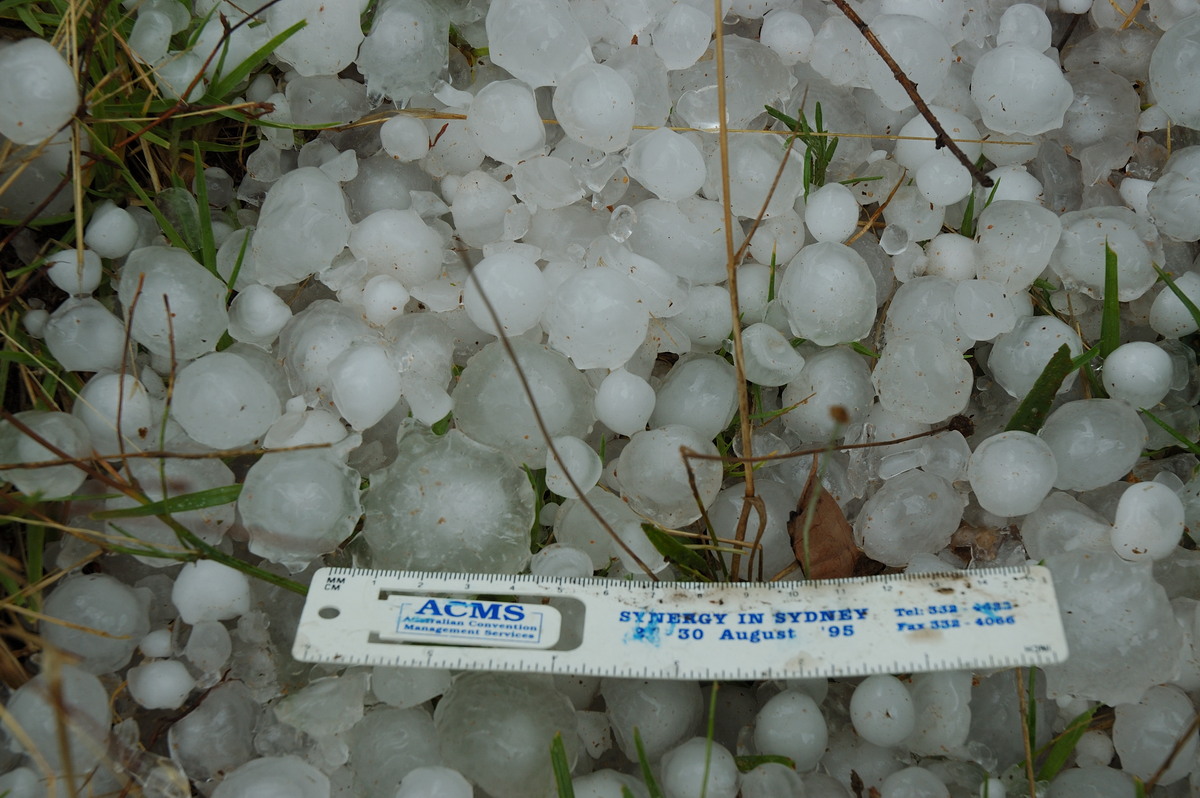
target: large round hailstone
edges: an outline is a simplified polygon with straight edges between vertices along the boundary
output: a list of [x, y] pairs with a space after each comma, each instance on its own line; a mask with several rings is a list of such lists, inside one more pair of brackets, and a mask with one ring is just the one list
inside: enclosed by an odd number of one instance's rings
[[366, 261], [370, 272], [392, 276], [409, 289], [432, 280], [441, 273], [444, 247], [441, 235], [428, 226], [415, 211], [386, 209], [372, 213], [355, 226], [349, 237], [348, 244], [355, 257]]
[[[626, 243], [635, 253], [652, 260], [695, 285], [723, 282], [727, 277], [724, 250], [723, 210], [720, 203], [690, 196], [677, 203], [654, 199], [644, 201], [633, 207], [638, 221]], [[740, 246], [746, 237], [740, 226], [734, 225], [734, 249]]]
[[714, 27], [713, 16], [685, 3], [672, 4], [653, 34], [654, 51], [669, 70], [682, 70], [693, 66], [707, 50], [710, 43]]
[[839, 243], [821, 242], [803, 248], [788, 266], [779, 285], [779, 297], [787, 311], [791, 332], [821, 346], [830, 346], [838, 343], [858, 340], [868, 334], [875, 320], [876, 302], [876, 283], [866, 262], [855, 250]]
[[989, 437], [980, 444], [972, 455], [968, 468], [968, 479], [979, 503], [985, 510], [996, 515], [1008, 517], [1025, 515], [1035, 510], [1049, 492], [1058, 473], [1052, 451], [1045, 441], [1030, 433], [1021, 431], [1008, 431]]
[[989, 341], [1001, 334], [1011, 331], [1017, 322], [1016, 308], [1002, 284], [984, 279], [962, 279], [955, 288], [954, 307], [957, 327], [969, 338], [975, 341]]
[[330, 781], [322, 772], [298, 757], [289, 755], [278, 757], [263, 757], [250, 760], [225, 776], [212, 794], [212, 798], [248, 798], [255, 795], [264, 798], [281, 798], [286, 795], [290, 798], [330, 798]]
[[860, 208], [852, 191], [847, 187], [839, 183], [828, 183], [810, 194], [805, 202], [804, 221], [808, 231], [818, 242], [842, 243], [855, 231], [858, 223]]
[[894, 567], [905, 567], [913, 556], [920, 553], [937, 553], [949, 543], [962, 518], [964, 503], [952, 485], [943, 478], [917, 470], [910, 470], [888, 481], [866, 501], [854, 523], [855, 540], [868, 557]]
[[604, 378], [597, 390], [594, 402], [596, 418], [610, 429], [620, 435], [630, 436], [645, 429], [656, 402], [655, 390], [643, 379], [623, 369], [616, 369]]
[[[409, 0], [405, 2], [385, 2], [377, 4], [370, 31], [359, 47], [356, 63], [364, 77], [372, 105], [377, 105], [380, 98], [385, 97], [395, 100], [398, 105], [405, 105], [413, 96], [432, 92], [447, 62], [443, 39], [449, 24], [447, 12], [441, 4], [425, 0]], [[347, 16], [353, 16], [355, 7], [351, 6]]]
[[560, 80], [575, 67], [593, 60], [588, 38], [566, 0], [498, 0], [489, 4], [485, 24], [490, 57], [495, 64], [533, 88], [558, 85]]
[[1163, 235], [1181, 241], [1195, 241], [1200, 239], [1200, 146], [1192, 146], [1176, 150], [1165, 166], [1161, 175], [1150, 190], [1146, 198], [1146, 208], [1151, 218]]
[[178, 709], [196, 686], [196, 682], [181, 661], [167, 659], [146, 662], [129, 670], [126, 676], [130, 694], [138, 705], [146, 709]]
[[772, 697], [759, 711], [754, 724], [754, 743], [759, 754], [787, 756], [794, 762], [797, 771], [804, 772], [814, 769], [824, 754], [828, 740], [828, 731], [825, 719], [815, 701], [806, 693], [796, 689], [788, 689]]
[[1121, 345], [1104, 360], [1102, 375], [1105, 388], [1111, 398], [1123, 400], [1135, 408], [1152, 408], [1165, 398], [1171, 387], [1173, 376], [1172, 357], [1162, 348], [1150, 342], [1138, 341]]
[[634, 120], [635, 105], [633, 91], [623, 77], [613, 68], [600, 64], [582, 64], [569, 72], [559, 84], [554, 93], [552, 105], [556, 118], [566, 135], [592, 148], [606, 153], [618, 151], [628, 144]]
[[[524, 388], [512, 361], [500, 342], [492, 342], [469, 360], [453, 392], [455, 422], [458, 429], [474, 440], [501, 450], [516, 462], [540, 468], [544, 464], [547, 450]], [[551, 437], [566, 435], [584, 438], [592, 428], [594, 391], [584, 376], [562, 355], [542, 345], [518, 339], [510, 343], [535, 399], [547, 431]]]
[[[6, 709], [10, 716], [5, 724], [22, 730], [22, 737], [11, 736], [7, 729], [5, 735], [14, 752], [24, 751], [35, 756], [54, 773], [62, 773], [69, 763], [77, 775], [86, 773], [101, 760], [107, 749], [112, 717], [108, 690], [96, 676], [75, 665], [63, 664], [54, 671], [43, 671], [14, 691], [7, 699]], [[27, 795], [46, 794], [40, 784]]]
[[977, 277], [1001, 283], [1013, 293], [1026, 290], [1045, 269], [1061, 237], [1063, 226], [1057, 214], [1035, 202], [1015, 200], [994, 201], [982, 212], [976, 226], [980, 232], [978, 245], [975, 250]]
[[[761, 539], [762, 553], [753, 555], [753, 562], [749, 566], [752, 578], [757, 578], [761, 560], [763, 577], [769, 579], [797, 561], [787, 525], [796, 508], [798, 498], [796, 489], [770, 480], [758, 480], [755, 484], [756, 493], [766, 507], [766, 522]], [[745, 500], [745, 484], [740, 482], [723, 489], [707, 512], [712, 532], [721, 538], [733, 540]], [[756, 538], [760, 518], [757, 509], [752, 507], [749, 516], [747, 538]], [[727, 564], [731, 565], [731, 555], [727, 552], [718, 553]], [[746, 562], [748, 557], [743, 555], [742, 562]]]
[[271, 186], [263, 203], [250, 246], [255, 265], [255, 276], [262, 284], [272, 287], [296, 283], [329, 267], [335, 257], [345, 249], [351, 230], [351, 225], [346, 206], [346, 200], [338, 183], [316, 167], [301, 167], [285, 174]]
[[290, 388], [297, 393], [324, 394], [328, 401], [331, 388], [330, 365], [353, 344], [373, 339], [373, 334], [358, 311], [345, 304], [330, 300], [318, 300], [290, 319], [280, 331], [277, 353], [287, 373]]
[[184, 360], [190, 360], [213, 350], [227, 326], [226, 285], [191, 257], [185, 250], [162, 246], [140, 248], [130, 254], [121, 268], [118, 295], [125, 310], [132, 338], [156, 355]]
[[843, 436], [847, 428], [863, 418], [875, 397], [875, 390], [871, 382], [871, 373], [862, 357], [845, 348], [839, 347], [824, 350], [808, 359], [798, 377], [785, 387], [781, 400], [783, 407], [791, 408], [783, 417], [784, 426], [804, 442], [825, 444]]
[[[604, 679], [601, 683], [601, 691], [616, 744], [629, 761], [638, 761], [638, 748], [644, 750], [647, 761], [657, 761], [672, 747], [698, 731], [705, 711], [705, 699], [697, 683], [684, 681], [623, 679]], [[634, 736], [636, 728], [643, 744], [637, 747]]]
[[51, 136], [71, 119], [81, 102], [74, 73], [61, 54], [48, 42], [39, 38], [27, 38], [0, 49], [0, 133], [18, 145], [34, 145]]
[[661, 427], [673, 424], [688, 425], [706, 439], [712, 439], [729, 425], [737, 409], [737, 381], [734, 369], [726, 360], [714, 354], [698, 353], [683, 356], [671, 369], [658, 388], [654, 410], [649, 422], [652, 427]]
[[[1138, 702], [1116, 705], [1112, 734], [1113, 748], [1120, 757], [1122, 771], [1145, 781], [1156, 775], [1157, 783], [1166, 786], [1180, 781], [1186, 777], [1194, 764], [1198, 745], [1197, 736], [1191, 726], [1195, 713], [1192, 702], [1187, 693], [1175, 685], [1157, 685], [1149, 688]], [[1176, 754], [1169, 767], [1159, 773], [1160, 767], [1171, 758], [1172, 753]], [[1178, 751], [1173, 751], [1180, 741], [1184, 741]]]
[[760, 34], [760, 42], [775, 51], [786, 65], [791, 66], [802, 61], [808, 62], [814, 38], [814, 32], [810, 22], [800, 13], [780, 8], [776, 8], [765, 14]]
[[635, 142], [629, 149], [626, 155], [625, 167], [628, 175], [662, 200], [677, 201], [695, 194], [704, 183], [707, 172], [703, 155], [690, 138], [666, 128], [658, 128]]
[[[1083, 352], [1082, 342], [1078, 334], [1062, 321], [1050, 316], [1030, 316], [1019, 320], [1011, 331], [996, 337], [988, 363], [988, 367], [996, 381], [1012, 396], [1021, 399], [1027, 394], [1054, 354], [1065, 344], [1072, 359]], [[1074, 384], [1077, 374], [1073, 371], [1064, 381], [1058, 392], [1063, 394]]]
[[744, 359], [743, 368], [747, 380], [755, 384], [770, 387], [781, 386], [797, 378], [806, 362], [783, 334], [768, 324], [759, 322], [742, 330], [743, 355]]
[[[457, 770], [439, 766], [427, 766], [417, 768], [409, 772], [402, 780], [394, 798], [472, 798], [474, 788]], [[574, 780], [577, 786], [579, 780]]]
[[[946, 149], [937, 147], [936, 134], [924, 116], [917, 114], [899, 130], [900, 139], [895, 142], [894, 156], [897, 163], [911, 171], [917, 170], [927, 161]], [[978, 159], [982, 149], [978, 127], [967, 117], [951, 109], [931, 104], [929, 109], [951, 139], [955, 141], [972, 162]]]
[[624, 365], [644, 341], [649, 325], [649, 314], [638, 300], [638, 291], [630, 277], [611, 268], [596, 267], [586, 269], [573, 275], [560, 285], [548, 304], [543, 319], [549, 345], [570, 358], [578, 369], [604, 368], [613, 369]]
[[503, 235], [505, 220], [509, 210], [516, 202], [509, 187], [480, 171], [474, 171], [464, 175], [454, 190], [451, 202], [452, 219], [458, 236], [469, 246], [480, 247], [494, 242]]
[[544, 754], [559, 733], [565, 746], [568, 762], [573, 765], [579, 749], [578, 720], [570, 700], [542, 675], [483, 673], [470, 673], [458, 677], [439, 702], [434, 713], [434, 725], [444, 764], [461, 773], [494, 798], [528, 798], [532, 785], [550, 785], [553, 779], [550, 758]]
[[430, 147], [429, 131], [422, 119], [410, 116], [398, 115], [389, 119], [381, 125], [379, 131], [381, 143], [385, 152], [393, 158], [403, 163], [408, 163], [422, 158], [428, 151]]
[[916, 718], [913, 700], [906, 685], [894, 676], [883, 674], [868, 676], [854, 689], [849, 706], [850, 719], [858, 735], [872, 744], [888, 748], [898, 745], [914, 731]]
[[[91, 454], [92, 449], [90, 432], [83, 422], [71, 415], [59, 412], [29, 410], [16, 413], [13, 417], [70, 458], [84, 458]], [[57, 498], [72, 494], [82, 485], [87, 475], [85, 471], [71, 464], [41, 468], [17, 468], [0, 472], [0, 479], [10, 483], [27, 496], [41, 496], [45, 498]], [[9, 421], [5, 420], [0, 423], [0, 463], [7, 465], [57, 460], [60, 456], [20, 430]]]
[[264, 375], [240, 356], [227, 352], [215, 352], [202, 357], [184, 367], [177, 376], [171, 413], [193, 440], [215, 449], [229, 449], [250, 444], [263, 435], [283, 412], [279, 397]]
[[125, 330], [123, 323], [102, 304], [90, 296], [69, 298], [52, 313], [43, 331], [47, 347], [58, 362], [65, 369], [82, 372], [119, 371], [126, 352]]
[[1054, 487], [1060, 490], [1086, 491], [1102, 487], [1123, 478], [1138, 461], [1146, 438], [1146, 429], [1136, 411], [1126, 403], [1115, 399], [1092, 399], [1067, 402], [1049, 415], [1039, 435], [1049, 445], [1058, 468]]
[[980, 111], [984, 125], [997, 132], [1036, 135], [1060, 127], [1067, 111], [1074, 99], [1073, 89], [1064, 76], [1058, 63], [1026, 44], [1010, 42], [998, 46], [979, 58], [971, 77], [971, 96]]
[[884, 322], [885, 339], [889, 341], [896, 337], [915, 334], [927, 334], [935, 337], [963, 353], [974, 343], [958, 326], [955, 305], [956, 293], [959, 283], [948, 278], [928, 275], [912, 279], [900, 285], [893, 294]]
[[558, 455], [557, 459], [552, 452], [548, 452], [545, 477], [547, 488], [557, 495], [570, 498], [578, 498], [581, 492], [585, 494], [597, 484], [602, 471], [602, 464], [599, 454], [583, 440], [570, 436], [561, 436], [553, 439], [554, 448]]
[[518, 573], [527, 566], [530, 555], [528, 536], [534, 517], [534, 498], [526, 475], [500, 451], [476, 442], [455, 429], [442, 436], [412, 431], [401, 439], [397, 457], [391, 466], [371, 474], [371, 487], [364, 499], [364, 535], [377, 567], [417, 570], [486, 573]]
[[534, 259], [515, 252], [502, 252], [485, 257], [473, 268], [464, 290], [463, 304], [469, 318], [481, 331], [494, 335], [498, 334], [496, 324], [485, 302], [485, 297], [499, 318], [501, 327], [508, 336], [519, 335], [537, 324], [548, 301], [546, 280]]
[[545, 129], [532, 91], [519, 80], [490, 82], [476, 94], [467, 114], [467, 127], [475, 137], [476, 143], [486, 155], [505, 164], [514, 165], [528, 156], [540, 153], [545, 144]]
[[[148, 598], [110, 575], [91, 574], [78, 576], [64, 581], [47, 597], [43, 610], [46, 617], [39, 631], [49, 646], [80, 657], [79, 667], [95, 674], [104, 674], [120, 669], [128, 663], [139, 642], [150, 630]], [[99, 630], [99, 635], [88, 630]]]
[[[100, 253], [91, 249], [78, 250], [71, 249], [59, 251], [46, 258], [47, 276], [56, 286], [65, 292], [76, 296], [90, 294], [99, 286], [103, 275], [103, 268]], [[112, 212], [128, 213], [110, 206]], [[122, 257], [132, 249], [131, 246], [118, 257]]]
[[1192, 14], [1171, 26], [1157, 43], [1151, 56], [1149, 74], [1150, 86], [1159, 104], [1174, 124], [1192, 128], [1200, 128], [1200, 89], [1195, 78], [1200, 70], [1200, 14]]
[[1184, 531], [1184, 506], [1178, 495], [1165, 483], [1145, 482], [1131, 486], [1125, 490], [1118, 502], [1111, 534], [1112, 545], [1118, 555], [1127, 560], [1162, 560], [1174, 552]]
[[93, 450], [98, 453], [111, 456], [146, 444], [155, 426], [151, 400], [145, 386], [131, 375], [108, 372], [95, 375], [82, 388], [72, 408], [72, 415], [84, 423], [89, 431]]
[[[609, 531], [598, 522], [591, 509], [581, 501], [566, 499], [554, 519], [554, 539], [560, 543], [585, 553], [589, 558], [593, 569], [607, 568], [613, 559], [618, 557], [618, 547]], [[630, 523], [638, 524], [641, 520], [620, 497], [607, 490], [597, 487], [586, 494], [590, 504], [615, 533]]]
[[[1155, 298], [1151, 306], [1149, 322], [1152, 329], [1167, 338], [1178, 338], [1197, 330], [1197, 324], [1189, 309], [1172, 290], [1164, 287]], [[1200, 303], [1200, 274], [1190, 271], [1174, 277], [1175, 287], [1193, 303]]]
[[[919, 86], [924, 96], [933, 97], [939, 93], [948, 74], [953, 57], [950, 47], [941, 31], [922, 18], [901, 14], [880, 14], [871, 21], [871, 27], [878, 40], [890, 52], [903, 73]], [[894, 76], [892, 70], [865, 40], [860, 43], [868, 82], [880, 101], [889, 109], [898, 112], [913, 106], [912, 99]]]
[[1060, 217], [1062, 234], [1049, 265], [1063, 280], [1064, 288], [1078, 290], [1098, 300], [1104, 297], [1106, 245], [1117, 255], [1118, 297], [1123, 303], [1141, 297], [1158, 279], [1153, 266], [1165, 263], [1165, 256], [1158, 232], [1152, 223], [1127, 208], [1101, 206], [1064, 214]]
[[964, 410], [970, 397], [973, 375], [971, 367], [958, 350], [934, 336], [922, 332], [889, 338], [870, 378], [878, 391], [880, 404], [886, 409], [908, 420], [923, 423], [937, 423]]
[[554, 156], [535, 155], [519, 163], [513, 170], [513, 186], [516, 196], [526, 205], [539, 210], [564, 208], [573, 204], [583, 196], [583, 187], [568, 161]]
[[721, 744], [703, 737], [694, 737], [668, 752], [661, 761], [663, 790], [667, 796], [680, 796], [705, 795], [714, 798], [734, 798], [738, 793], [739, 774], [733, 755]]
[[943, 149], [927, 160], [916, 171], [916, 184], [922, 195], [932, 204], [946, 206], [953, 204], [967, 197], [973, 186], [971, 172], [949, 151]]
[[309, 451], [296, 451], [267, 454], [249, 469], [237, 505], [242, 522], [249, 534], [251, 552], [296, 571], [302, 570], [316, 557], [332, 550], [351, 533], [361, 513], [358, 488], [359, 477], [356, 472], [324, 453]]
[[[723, 470], [719, 461], [691, 459], [686, 464], [681, 450], [687, 448], [699, 454], [716, 456], [718, 451], [709, 438], [705, 438], [690, 427], [677, 424], [635, 434], [622, 452], [616, 466], [616, 478], [621, 488], [621, 494], [635, 511], [666, 527], [679, 528], [697, 520], [720, 492]], [[688, 471], [689, 464], [699, 498], [699, 506], [690, 486]]]
[[179, 611], [181, 620], [190, 625], [206, 622], [230, 620], [239, 617], [249, 611], [251, 606], [250, 582], [245, 574], [221, 563], [208, 560], [202, 560], [183, 566], [176, 578], [171, 594], [171, 601]]
[[[345, 351], [329, 365], [333, 402], [338, 411], [354, 430], [365, 430], [375, 425], [395, 407], [405, 386], [402, 376], [392, 362], [386, 349], [378, 344], [358, 344]], [[434, 419], [444, 417], [444, 412]]]
[[[791, 210], [804, 187], [803, 161], [796, 152], [785, 151], [786, 163], [780, 173], [781, 154], [778, 145], [754, 134], [742, 133], [731, 136], [727, 150], [730, 179], [729, 205], [734, 216], [745, 218], [757, 218], [765, 206], [767, 216]], [[709, 156], [707, 164], [705, 194], [719, 201], [724, 195], [724, 188], [721, 183], [721, 153], [715, 149]]]

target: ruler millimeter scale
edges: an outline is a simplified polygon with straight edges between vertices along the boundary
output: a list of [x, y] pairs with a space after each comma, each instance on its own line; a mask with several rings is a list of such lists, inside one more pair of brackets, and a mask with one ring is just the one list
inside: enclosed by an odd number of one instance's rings
[[814, 582], [734, 583], [660, 582], [326, 568], [315, 573], [298, 628], [293, 654], [297, 660], [341, 664], [507, 671], [655, 679], [732, 680], [827, 677], [948, 670], [985, 670], [1058, 663], [1067, 657], [1067, 645], [1048, 569], [1033, 566], [933, 574], [906, 574]]

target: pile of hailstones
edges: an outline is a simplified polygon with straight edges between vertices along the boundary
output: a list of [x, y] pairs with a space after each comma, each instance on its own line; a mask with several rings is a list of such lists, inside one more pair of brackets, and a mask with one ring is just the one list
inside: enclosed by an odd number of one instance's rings
[[[767, 105], [812, 117], [819, 101], [827, 130], [881, 135], [841, 138], [823, 186], [805, 185], [802, 143], [785, 155], [775, 134], [730, 134], [728, 197], [721, 187], [712, 13], [703, 2], [499, 0], [489, 5], [382, 0], [361, 30], [357, 4], [298, 1], [272, 5], [259, 25], [237, 27], [189, 97], [302, 17], [308, 24], [273, 54], [281, 77], [255, 76], [243, 98], [272, 105], [267, 121], [322, 126], [401, 107], [436, 110], [319, 134], [297, 149], [290, 130], [266, 127], [239, 184], [217, 167], [203, 171], [207, 208], [181, 188], [156, 198], [177, 224], [209, 217], [219, 249], [211, 269], [169, 244], [147, 209], [100, 203], [89, 217], [82, 248], [50, 256], [47, 276], [67, 297], [25, 315], [26, 330], [85, 384], [70, 412], [20, 412], [19, 422], [69, 456], [278, 448], [234, 471], [217, 458], [122, 461], [151, 500], [241, 483], [238, 501], [175, 516], [205, 542], [302, 581], [362, 523], [354, 563], [388, 568], [622, 578], [675, 575], [640, 532], [640, 522], [683, 528], [700, 518], [678, 450], [713, 454], [736, 409], [722, 203], [731, 206], [735, 247], [766, 209], [736, 274], [744, 369], [764, 413], [744, 451], [775, 452], [870, 439], [883, 445], [825, 457], [823, 477], [869, 558], [914, 572], [1045, 561], [1054, 575], [1071, 649], [1069, 661], [1037, 673], [1035, 750], [1086, 709], [1111, 706], [1112, 721], [1085, 732], [1045, 796], [1126, 796], [1182, 746], [1158, 780], [1160, 795], [1184, 795], [1200, 786], [1196, 735], [1184, 740], [1200, 685], [1198, 554], [1180, 544], [1200, 515], [1196, 456], [1144, 457], [1176, 443], [1143, 409], [1190, 439], [1197, 435], [1196, 321], [1154, 271], [1157, 266], [1200, 303], [1200, 147], [1182, 145], [1200, 124], [1200, 9], [1195, 0], [1148, 0], [1128, 27], [1115, 3], [867, 2], [860, 10], [972, 162], [982, 157], [996, 188], [985, 192], [944, 148], [889, 70], [836, 9], [810, 0], [734, 0], [723, 22], [728, 128], [762, 129]], [[41, 673], [8, 696], [0, 791], [30, 797], [72, 775], [99, 791], [134, 782], [153, 795], [258, 796], [269, 784], [294, 796], [540, 796], [550, 792], [549, 740], [561, 732], [579, 796], [647, 795], [630, 735], [636, 725], [657, 778], [669, 797], [843, 796], [872, 787], [884, 798], [1024, 794], [1023, 746], [1012, 672], [723, 685], [710, 749], [702, 738], [707, 694], [696, 683], [304, 666], [288, 657], [300, 599], [207, 560], [180, 567], [153, 552], [176, 541], [156, 518], [92, 519], [133, 504], [68, 466], [4, 471], [19, 492], [74, 499], [63, 522], [99, 534], [136, 536], [143, 553], [102, 558], [97, 572], [68, 574], [47, 596], [41, 635], [70, 659], [40, 656]], [[36, 208], [65, 164], [78, 86], [51, 44], [29, 39], [0, 46], [0, 132], [17, 148], [45, 144], [1, 197], [8, 217]], [[169, 96], [186, 90], [223, 32], [210, 0], [141, 2], [128, 43]], [[1099, 338], [1107, 244], [1117, 254], [1122, 342], [1102, 363], [1100, 385], [1067, 378], [1039, 434], [1001, 431], [1052, 355], [1065, 344], [1074, 357]], [[767, 575], [793, 562], [785, 526], [812, 464], [803, 458], [762, 466], [755, 481], [767, 513], [762, 556]], [[744, 492], [715, 461], [694, 462], [695, 487], [718, 536], [731, 536]], [[57, 455], [7, 422], [0, 431], [0, 457], [11, 465]], [[975, 417], [974, 435], [948, 431], [889, 445], [964, 412]], [[68, 536], [49, 553], [65, 569], [92, 553], [92, 545]], [[449, 23], [489, 56], [472, 64], [445, 40]], [[785, 755], [794, 761], [738, 773], [733, 754]], [[193, 51], [169, 52], [172, 34], [202, 24]], [[559, 456], [553, 457], [525, 399], [523, 374]], [[859, 219], [887, 199], [880, 231], [858, 232]], [[579, 499], [584, 493], [625, 545], [617, 546]], [[543, 477], [552, 501], [536, 497], [523, 468]]]

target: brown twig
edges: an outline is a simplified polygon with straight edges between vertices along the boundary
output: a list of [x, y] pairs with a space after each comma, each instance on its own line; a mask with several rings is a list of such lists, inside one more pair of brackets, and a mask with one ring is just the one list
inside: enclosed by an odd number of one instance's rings
[[962, 150], [948, 134], [918, 92], [916, 84], [907, 76], [868, 25], [858, 14], [847, 0], [832, 0], [846, 18], [853, 24], [890, 69], [894, 77], [908, 95], [919, 112], [935, 132], [935, 147], [939, 148], [946, 147], [970, 173], [979, 184], [985, 187], [991, 187], [993, 182]]

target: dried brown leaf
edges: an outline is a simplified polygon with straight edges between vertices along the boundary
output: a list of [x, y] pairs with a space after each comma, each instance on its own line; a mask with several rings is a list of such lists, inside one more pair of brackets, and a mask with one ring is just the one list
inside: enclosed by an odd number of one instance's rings
[[854, 575], [855, 567], [862, 553], [855, 543], [852, 529], [836, 500], [824, 489], [817, 477], [817, 457], [814, 462], [797, 508], [787, 523], [796, 558], [809, 579], [825, 579], [848, 578]]

